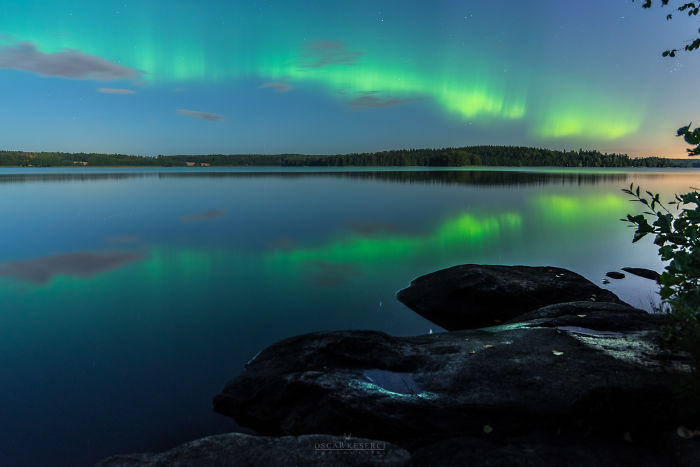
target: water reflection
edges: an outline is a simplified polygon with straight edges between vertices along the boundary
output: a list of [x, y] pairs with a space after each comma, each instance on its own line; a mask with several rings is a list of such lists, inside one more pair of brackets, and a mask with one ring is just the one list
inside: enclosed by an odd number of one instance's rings
[[318, 246], [287, 248], [272, 251], [264, 255], [264, 260], [271, 262], [274, 268], [292, 267], [320, 261], [329, 262], [338, 265], [354, 262], [365, 265], [379, 263], [390, 260], [406, 260], [413, 256], [435, 255], [439, 252], [477, 248], [506, 234], [518, 232], [521, 228], [522, 218], [518, 213], [505, 213], [500, 215], [484, 216], [477, 216], [470, 214], [464, 214], [448, 219], [432, 231], [426, 234], [393, 233], [381, 231], [369, 235], [350, 232], [339, 238]]
[[544, 213], [549, 221], [560, 226], [573, 223], [581, 223], [594, 218], [604, 218], [609, 214], [616, 214], [621, 215], [627, 210], [633, 209], [629, 202], [617, 194], [609, 193], [600, 194], [572, 196], [563, 194], [553, 194], [539, 195], [534, 198], [534, 204]]
[[[656, 171], [466, 170], [416, 172], [409, 170], [297, 171], [278, 173], [279, 169], [193, 170], [120, 168], [96, 170], [0, 170], [0, 201], [5, 249], [0, 249], [0, 365], [7, 376], [0, 387], [0, 404], [6, 436], [0, 438], [0, 465], [93, 465], [99, 458], [119, 452], [156, 450], [216, 432], [232, 431], [231, 421], [210, 412], [210, 399], [259, 349], [292, 335], [331, 329], [372, 329], [398, 335], [423, 334], [436, 327], [396, 301], [393, 294], [417, 276], [460, 263], [547, 265], [569, 268], [594, 281], [623, 266], [663, 269], [651, 238], [632, 244], [632, 234], [618, 218], [640, 207], [629, 202], [619, 188], [642, 182], [644, 189], [677, 192], [697, 183], [699, 171]], [[635, 306], [649, 306], [648, 294], [656, 294], [655, 282], [630, 276], [606, 286]], [[411, 387], [411, 380], [376, 380], [386, 375], [371, 374], [373, 391]]]
[[113, 251], [95, 252], [85, 251], [62, 254], [56, 254], [44, 257], [22, 260], [11, 261], [0, 265], [0, 275], [31, 282], [38, 284], [47, 284], [54, 276], [63, 275], [81, 278], [86, 278], [127, 265], [145, 258], [146, 254], [142, 252], [128, 251]]
[[[247, 179], [276, 178], [295, 179], [311, 177], [324, 177], [405, 183], [473, 185], [499, 186], [508, 185], [520, 186], [557, 184], [562, 185], [591, 185], [611, 183], [618, 183], [622, 186], [629, 184], [631, 174], [600, 171], [579, 172], [556, 169], [547, 169], [540, 171], [491, 168], [482, 171], [476, 168], [418, 171], [411, 168], [383, 168], [379, 170], [370, 169], [345, 171], [308, 170], [284, 171], [279, 168], [261, 168], [259, 172], [247, 167], [244, 172], [229, 168], [212, 171], [194, 171], [181, 169], [141, 170], [130, 170], [122, 173], [116, 168], [109, 171], [101, 168], [100, 171], [62, 172], [58, 169], [48, 169], [35, 173], [0, 173], [0, 184], [49, 182], [64, 183], [129, 180], [130, 179], [170, 179], [185, 178], [208, 179]], [[638, 172], [645, 177], [652, 179], [665, 176], [663, 174]]]

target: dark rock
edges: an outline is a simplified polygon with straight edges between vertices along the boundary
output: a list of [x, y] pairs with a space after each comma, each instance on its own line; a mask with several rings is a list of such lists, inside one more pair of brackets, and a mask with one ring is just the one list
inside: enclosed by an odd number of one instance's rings
[[[99, 462], [95, 467], [216, 467], [259, 466], [282, 467], [309, 466], [388, 466], [397, 467], [410, 465], [410, 455], [407, 451], [384, 441], [376, 441], [358, 438], [347, 440], [342, 436], [319, 435], [308, 435], [297, 437], [261, 437], [237, 433], [210, 436], [183, 444], [165, 452], [121, 455], [110, 457]], [[337, 448], [353, 449], [342, 451]]]
[[521, 315], [506, 324], [525, 323], [530, 326], [565, 327], [577, 327], [599, 331], [610, 331], [614, 332], [631, 331], [639, 331], [658, 328], [665, 323], [665, 315], [659, 314], [652, 314], [620, 303], [600, 302], [570, 302], [547, 306]]
[[[500, 436], [514, 437], [540, 429], [552, 434], [562, 429], [607, 433], [642, 432], [673, 428], [677, 420], [674, 410], [675, 398], [669, 375], [685, 371], [684, 362], [664, 354], [657, 345], [661, 327], [625, 333], [577, 329], [559, 329], [519, 323], [484, 329], [399, 338], [368, 331], [323, 332], [290, 338], [265, 349], [213, 399], [213, 409], [262, 434], [351, 433], [372, 439], [386, 439], [409, 449], [453, 436], [483, 436], [486, 424], [495, 428]], [[637, 317], [638, 311], [597, 311], [601, 313], [620, 313]], [[547, 311], [548, 319], [558, 319], [557, 313]]]
[[621, 279], [625, 278], [625, 274], [619, 272], [613, 271], [606, 273], [606, 276], [613, 279]]
[[412, 457], [413, 465], [417, 467], [431, 467], [461, 465], [473, 467], [548, 467], [553, 466], [586, 467], [594, 466], [599, 467], [633, 466], [638, 467], [664, 467], [694, 465], [700, 457], [700, 444], [677, 439], [669, 439], [669, 434], [665, 433], [657, 439], [636, 440], [632, 438], [624, 439], [624, 434], [611, 438], [603, 438], [592, 436], [575, 436], [568, 434], [533, 433], [523, 437], [503, 439], [496, 436], [482, 437], [465, 437], [448, 439], [415, 450]]
[[610, 282], [607, 278], [603, 278], [602, 281], [603, 284], [610, 284]]
[[435, 272], [415, 279], [409, 287], [397, 293], [398, 299], [417, 313], [448, 330], [469, 329], [484, 327], [508, 321], [524, 313], [552, 304], [577, 301], [599, 301], [623, 303], [615, 294], [597, 286], [580, 275], [562, 268], [545, 267], [477, 265], [461, 265]]
[[658, 283], [660, 283], [660, 274], [657, 272], [649, 269], [643, 268], [623, 267], [622, 270], [634, 275], [656, 281]]

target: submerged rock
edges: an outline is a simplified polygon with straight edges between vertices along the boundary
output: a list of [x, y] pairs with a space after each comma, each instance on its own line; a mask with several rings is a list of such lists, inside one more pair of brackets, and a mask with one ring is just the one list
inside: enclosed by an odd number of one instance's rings
[[554, 267], [475, 265], [471, 264], [452, 267], [419, 277], [411, 282], [410, 286], [398, 292], [397, 299], [422, 316], [448, 330], [471, 329], [498, 324], [512, 319], [524, 313], [552, 304], [577, 301], [598, 301], [624, 303], [615, 294], [598, 286], [572, 271]]
[[658, 283], [660, 283], [660, 279], [661, 277], [659, 273], [650, 269], [642, 268], [625, 267], [621, 269], [634, 275], [656, 281]]
[[[384, 439], [408, 448], [455, 436], [484, 436], [486, 426], [506, 437], [521, 436], [539, 429], [552, 434], [560, 430], [596, 430], [604, 433], [645, 432], [672, 428], [677, 421], [674, 409], [675, 397], [668, 374], [679, 374], [686, 368], [658, 348], [659, 329], [652, 326], [643, 331], [609, 332], [581, 326], [543, 327], [550, 324], [533, 322], [503, 325], [491, 328], [400, 338], [369, 331], [321, 332], [286, 339], [264, 350], [214, 398], [213, 409], [265, 435], [298, 435], [308, 433], [350, 433], [373, 439]], [[596, 311], [600, 313], [625, 313], [636, 318], [637, 311]], [[547, 319], [564, 319], [551, 313]]]
[[186, 443], [164, 452], [120, 455], [110, 457], [99, 462], [95, 467], [239, 467], [258, 466], [281, 467], [310, 466], [376, 466], [401, 467], [409, 465], [411, 455], [403, 449], [383, 441], [325, 435], [308, 435], [296, 437], [282, 437], [278, 438], [248, 435], [239, 433], [230, 433], [207, 437]]
[[625, 274], [619, 272], [613, 271], [611, 271], [606, 273], [606, 276], [612, 279], [621, 279], [625, 278]]

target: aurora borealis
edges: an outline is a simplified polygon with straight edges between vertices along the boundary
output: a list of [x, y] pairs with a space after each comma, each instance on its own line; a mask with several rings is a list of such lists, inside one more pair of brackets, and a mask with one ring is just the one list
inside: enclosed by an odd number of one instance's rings
[[194, 2], [189, 0], [136, 2], [71, 0], [8, 3], [0, 16], [0, 93], [3, 103], [0, 121], [3, 149], [118, 152], [148, 154], [199, 153], [334, 153], [412, 147], [462, 146], [476, 144], [514, 144], [569, 149], [583, 147], [641, 155], [683, 156], [683, 144], [672, 137], [679, 124], [692, 120], [700, 99], [684, 95], [700, 68], [700, 60], [690, 54], [674, 59], [662, 59], [660, 52], [670, 44], [681, 43], [694, 33], [694, 22], [665, 22], [661, 11], [649, 11], [630, 1], [559, 2], [467, 1], [358, 1], [350, 3], [307, 1]]

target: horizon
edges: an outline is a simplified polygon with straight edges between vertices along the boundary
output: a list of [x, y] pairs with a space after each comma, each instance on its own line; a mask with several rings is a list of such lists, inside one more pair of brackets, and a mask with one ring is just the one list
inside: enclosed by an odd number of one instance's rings
[[684, 43], [695, 34], [695, 22], [682, 16], [666, 22], [662, 8], [642, 9], [640, 2], [591, 2], [564, 6], [553, 0], [524, 4], [440, 1], [429, 5], [416, 1], [397, 3], [361, 1], [344, 7], [310, 1], [289, 3], [276, 0], [238, 5], [216, 2], [203, 6], [189, 0], [130, 5], [122, 2], [75, 0], [69, 3], [45, 0], [36, 3], [7, 5], [0, 20], [0, 86], [6, 90], [5, 111], [0, 116], [3, 144], [29, 152], [89, 152], [149, 155], [166, 154], [347, 154], [416, 148], [464, 147], [486, 145], [561, 148], [597, 147], [600, 152], [628, 154], [632, 157], [688, 158], [682, 139], [674, 137], [677, 128], [691, 121], [700, 99], [682, 92], [693, 87], [700, 64], [691, 53], [663, 59], [664, 48]]
[[517, 148], [526, 148], [566, 153], [575, 153], [579, 152], [588, 153], [597, 152], [603, 155], [617, 155], [626, 156], [633, 159], [655, 157], [665, 159], [698, 159], [694, 156], [676, 157], [651, 154], [647, 155], [636, 155], [625, 153], [608, 152], [593, 148], [561, 149], [546, 147], [490, 144], [482, 145], [429, 147], [412, 147], [387, 149], [374, 151], [354, 152], [322, 153], [302, 153], [290, 152], [268, 153], [185, 153], [179, 152], [166, 154], [162, 153], [146, 154], [119, 152], [81, 151], [77, 152], [65, 151], [36, 151], [17, 149], [0, 149], [0, 152], [16, 152], [30, 154], [50, 153], [63, 154], [93, 154], [120, 155], [130, 157], [181, 157], [190, 156], [194, 157], [213, 156], [323, 156], [329, 157], [336, 156], [345, 156], [369, 154], [376, 154], [386, 152], [419, 151], [426, 150], [467, 149], [475, 147], [494, 147]]

